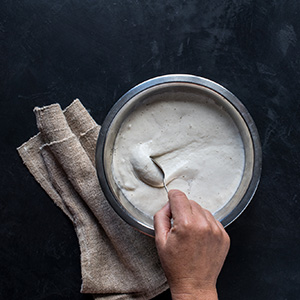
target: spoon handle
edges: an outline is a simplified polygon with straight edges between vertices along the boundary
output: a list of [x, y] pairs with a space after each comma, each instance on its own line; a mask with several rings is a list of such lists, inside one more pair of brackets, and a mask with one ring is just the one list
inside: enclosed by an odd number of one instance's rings
[[165, 181], [165, 175], [164, 171], [159, 163], [152, 157], [150, 157], [154, 164], [159, 168], [162, 173], [163, 177], [163, 185], [168, 195], [168, 193], [169, 192]]

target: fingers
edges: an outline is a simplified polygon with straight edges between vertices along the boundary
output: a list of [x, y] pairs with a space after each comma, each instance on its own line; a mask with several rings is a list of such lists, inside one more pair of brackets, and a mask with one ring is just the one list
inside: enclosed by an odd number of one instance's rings
[[178, 190], [170, 190], [168, 195], [169, 197], [169, 201], [154, 217], [154, 221], [155, 235], [160, 244], [165, 242], [172, 227], [171, 222], [172, 217], [173, 219], [173, 224], [180, 228], [184, 228], [188, 225], [190, 229], [198, 230], [200, 228], [204, 228], [215, 234], [222, 236], [227, 234], [221, 223], [217, 220], [214, 217], [209, 211], [203, 208], [199, 204], [192, 200], [189, 200], [184, 193]]
[[210, 230], [217, 234], [221, 234], [221, 232], [225, 232], [226, 233], [221, 223], [217, 220], [215, 218], [212, 214], [211, 212], [206, 209], [202, 208], [199, 204], [194, 201], [191, 200], [191, 204], [193, 212], [193, 214], [197, 219], [199, 223], [205, 224], [210, 227]]
[[192, 200], [190, 200], [193, 212], [193, 214], [201, 215], [201, 216], [205, 217], [205, 219], [209, 222], [217, 225], [217, 221], [218, 222], [211, 213], [211, 212], [206, 209], [204, 209], [201, 205], [196, 202]]
[[154, 219], [155, 239], [156, 237], [157, 242], [163, 243], [166, 239], [169, 232], [171, 228], [171, 220], [172, 216], [170, 208], [169, 201], [164, 207], [155, 214]]
[[[229, 248], [230, 240], [230, 239], [226, 231], [221, 223], [213, 216], [211, 212], [203, 208], [197, 203], [193, 201], [191, 201], [191, 203], [193, 211], [197, 211], [198, 216], [200, 216], [200, 214], [205, 216], [205, 220], [202, 219], [202, 221], [207, 222], [207, 224], [209, 224], [212, 233], [219, 236], [219, 237], [226, 242], [224, 242]], [[198, 217], [199, 222], [201, 222], [201, 218], [202, 217]]]

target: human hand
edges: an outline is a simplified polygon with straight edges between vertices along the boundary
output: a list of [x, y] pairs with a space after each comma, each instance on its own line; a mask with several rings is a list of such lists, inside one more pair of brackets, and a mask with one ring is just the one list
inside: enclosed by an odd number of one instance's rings
[[[168, 195], [170, 201], [154, 216], [155, 238], [156, 244], [161, 263], [168, 281], [172, 295], [172, 300], [183, 299], [204, 299], [208, 300], [217, 299], [216, 282], [228, 252], [230, 243], [230, 239], [228, 235], [220, 222], [216, 220], [210, 212], [204, 209], [194, 201], [188, 199], [184, 193], [178, 190], [171, 190]], [[173, 217], [173, 226], [170, 224]]]

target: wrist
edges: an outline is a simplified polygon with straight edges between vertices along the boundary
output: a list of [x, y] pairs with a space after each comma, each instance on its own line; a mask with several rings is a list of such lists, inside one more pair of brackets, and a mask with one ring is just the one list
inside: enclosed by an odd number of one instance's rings
[[201, 284], [199, 281], [195, 282], [193, 280], [189, 280], [189, 281], [172, 282], [172, 284], [170, 284], [170, 290], [172, 295], [172, 299], [175, 300], [196, 300], [194, 299], [201, 300], [218, 300], [218, 296], [217, 292], [216, 285], [210, 282], [206, 282]]
[[212, 290], [200, 290], [202, 289], [191, 290], [183, 292], [178, 292], [175, 290], [174, 292], [171, 288], [172, 300], [218, 300], [218, 296], [217, 291], [216, 289]]

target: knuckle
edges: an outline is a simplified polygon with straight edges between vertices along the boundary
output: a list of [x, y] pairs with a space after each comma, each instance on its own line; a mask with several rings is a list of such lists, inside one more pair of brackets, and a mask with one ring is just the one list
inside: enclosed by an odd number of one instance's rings
[[222, 233], [219, 227], [218, 229], [218, 226], [211, 226], [211, 235], [217, 240], [221, 240], [222, 238]]
[[203, 222], [203, 221], [201, 222], [194, 222], [190, 231], [194, 234], [193, 235], [203, 238], [205, 238], [210, 235], [211, 235], [212, 230], [211, 225], [207, 222]]
[[178, 235], [186, 236], [186, 237], [190, 235], [190, 234], [193, 230], [193, 226], [192, 222], [188, 219], [184, 219], [180, 220], [180, 224], [179, 222], [176, 227], [173, 228], [176, 229]]
[[212, 228], [209, 222], [205, 221], [203, 223], [202, 221], [199, 225], [199, 229], [202, 233], [203, 234], [211, 234], [212, 230]]
[[224, 243], [225, 241], [225, 243], [228, 247], [229, 248], [230, 247], [230, 243], [231, 243], [229, 235], [225, 232]]
[[207, 216], [208, 215], [213, 216], [211, 212], [208, 210], [204, 208], [203, 209], [203, 210]]
[[158, 227], [157, 226], [158, 221], [159, 217], [159, 212], [155, 214], [153, 218], [154, 228]]
[[219, 244], [224, 246], [224, 247], [229, 249], [230, 243], [230, 238], [226, 231], [223, 228], [223, 230], [219, 228], [219, 230], [216, 230], [215, 237], [215, 238], [219, 243]]
[[195, 231], [196, 227], [196, 223], [194, 222], [192, 221], [194, 220], [186, 220], [182, 225], [183, 229], [187, 232], [192, 233]]

